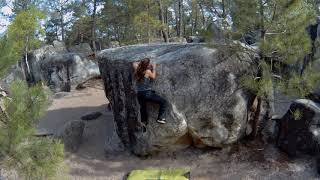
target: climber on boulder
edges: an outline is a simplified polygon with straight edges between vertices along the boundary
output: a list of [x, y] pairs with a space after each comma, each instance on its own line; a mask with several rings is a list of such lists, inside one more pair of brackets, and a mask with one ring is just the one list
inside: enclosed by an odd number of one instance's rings
[[133, 63], [134, 70], [134, 74], [136, 82], [137, 87], [138, 99], [140, 105], [141, 121], [146, 124], [148, 123], [148, 119], [147, 108], [146, 103], [149, 102], [155, 103], [160, 105], [157, 121], [157, 122], [161, 124], [165, 124], [166, 123], [166, 119], [167, 101], [156, 93], [151, 87], [151, 80], [154, 80], [156, 77], [156, 64], [151, 64], [149, 58], [145, 58], [141, 60]]

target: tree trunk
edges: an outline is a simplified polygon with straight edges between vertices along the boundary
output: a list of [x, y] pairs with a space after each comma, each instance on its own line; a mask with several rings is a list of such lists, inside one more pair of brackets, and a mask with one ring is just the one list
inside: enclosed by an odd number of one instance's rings
[[119, 27], [115, 27], [116, 34], [116, 38], [119, 44], [119, 46], [123, 45], [121, 43], [120, 32], [120, 28]]
[[179, 16], [178, 18], [179, 14], [179, 10], [177, 10], [176, 3], [174, 3], [175, 18], [175, 23], [176, 27], [175, 25], [176, 31], [176, 35], [179, 36]]
[[64, 20], [63, 12], [63, 8], [61, 4], [60, 11], [60, 19], [61, 33], [61, 38], [64, 43], [65, 37], [65, 33], [64, 30], [65, 32], [64, 26], [64, 22], [63, 18]]
[[182, 12], [183, 4], [183, 0], [179, 0], [178, 5], [178, 11], [179, 15], [178, 13], [179, 18], [177, 19], [179, 19], [178, 30], [178, 37], [181, 37], [182, 33], [182, 20], [183, 22], [182, 17]]
[[[262, 107], [262, 101], [261, 97], [257, 96], [258, 103], [257, 104], [257, 108], [254, 115], [253, 124], [253, 128], [252, 139], [255, 139], [258, 134], [258, 127], [260, 118], [259, 118], [261, 113]], [[265, 41], [265, 34], [264, 19], [264, 13], [263, 0], [259, 0], [259, 4], [260, 24], [260, 33], [261, 33], [260, 37], [262, 42]], [[265, 56], [262, 51], [259, 52], [260, 60], [261, 61], [265, 61]], [[262, 69], [259, 69], [258, 72], [257, 76], [260, 77], [257, 81], [261, 80], [261, 79], [263, 75]]]
[[203, 7], [201, 3], [199, 1], [199, 6], [202, 16], [202, 23], [203, 27], [206, 27], [206, 21]]
[[27, 80], [25, 68], [23, 64], [23, 60], [22, 60], [18, 62], [20, 63], [19, 64], [22, 72], [23, 77], [25, 81]]
[[197, 30], [198, 18], [198, 9], [197, 4], [195, 1], [194, 4], [195, 2], [194, 7], [195, 5], [194, 10], [196, 12], [192, 13], [195, 17], [194, 18], [192, 30], [192, 34], [194, 34], [194, 30], [195, 32]]
[[225, 0], [222, 0], [222, 10], [223, 24], [223, 28], [225, 32], [226, 30], [226, 15], [225, 4]]
[[58, 31], [58, 25], [55, 26], [55, 32], [56, 30], [55, 34], [56, 32], [56, 40], [60, 39], [59, 38]]
[[162, 0], [160, 0], [158, 1], [159, 7], [159, 19], [161, 23], [162, 27], [161, 28], [161, 32], [164, 39], [164, 42], [168, 42], [168, 35], [165, 29], [166, 26], [164, 16], [163, 7]]
[[[147, 25], [147, 33], [148, 43], [152, 42], [151, 41], [150, 38], [151, 34], [150, 30], [151, 32], [150, 27], [150, 23], [148, 20]], [[148, 18], [150, 15], [150, 11], [149, 13], [150, 9], [150, 5], [148, 2], [147, 6], [147, 10]]]
[[183, 32], [181, 32], [181, 36], [184, 37], [186, 33], [186, 23], [184, 21], [184, 11], [183, 0], [181, 0], [181, 27], [183, 27]]
[[96, 42], [95, 38], [96, 39], [95, 35], [96, 27], [96, 17], [97, 1], [95, 0], [93, 0], [93, 5], [94, 7], [92, 17], [92, 29], [91, 27], [92, 35], [92, 45], [94, 53], [96, 53], [97, 49], [96, 51]]
[[263, 0], [261, 0], [259, 1], [260, 11], [260, 22], [261, 40], [264, 41], [265, 41], [265, 33], [266, 33], [264, 25], [264, 13]]
[[29, 38], [27, 35], [26, 39], [25, 52], [25, 62], [27, 69], [27, 71], [25, 73], [25, 80], [28, 82], [30, 82], [31, 79], [32, 81], [31, 76], [31, 72], [28, 60], [28, 48]]
[[165, 19], [165, 23], [167, 26], [167, 33], [169, 39], [170, 33], [170, 29], [168, 25], [168, 7], [166, 7], [165, 11], [166, 9]]

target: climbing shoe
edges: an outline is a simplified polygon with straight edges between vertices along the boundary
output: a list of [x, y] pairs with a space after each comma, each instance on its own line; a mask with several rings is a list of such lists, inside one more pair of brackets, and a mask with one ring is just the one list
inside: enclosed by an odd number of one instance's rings
[[165, 124], [166, 122], [166, 120], [164, 119], [158, 119], [157, 122], [161, 124]]

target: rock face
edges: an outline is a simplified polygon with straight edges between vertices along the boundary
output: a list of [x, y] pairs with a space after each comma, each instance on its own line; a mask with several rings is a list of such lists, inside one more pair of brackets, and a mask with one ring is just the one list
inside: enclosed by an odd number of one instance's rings
[[[277, 141], [277, 145], [282, 149], [292, 156], [296, 155], [296, 149], [301, 151], [311, 153], [309, 152], [313, 152], [319, 153], [320, 137], [320, 129], [318, 125], [320, 124], [320, 104], [308, 99], [298, 99], [293, 101], [285, 115], [280, 119], [278, 120], [279, 126], [279, 135]], [[301, 115], [295, 115], [296, 113]]]
[[[47, 45], [41, 48], [34, 51], [28, 55], [28, 63], [30, 68], [30, 72], [26, 74], [27, 81], [30, 83], [37, 83], [42, 81], [48, 85], [53, 90], [57, 92], [64, 91], [70, 91], [71, 87], [75, 86], [89, 79], [100, 75], [98, 64], [95, 60], [91, 59], [87, 56], [93, 53], [89, 45], [90, 44], [82, 44], [69, 48], [69, 52], [63, 42], [54, 41], [52, 45]], [[19, 79], [24, 79], [23, 71], [21, 70], [21, 66], [24, 67], [24, 71], [27, 72], [25, 61], [21, 61], [20, 65], [13, 68], [8, 75], [1, 84], [6, 87], [13, 81]]]
[[[200, 44], [154, 44], [152, 45], [138, 45], [106, 50], [102, 51], [99, 55], [99, 65], [102, 77], [104, 81], [106, 95], [111, 102], [114, 113], [114, 119], [117, 125], [117, 132], [125, 146], [138, 155], [145, 155], [160, 151], [181, 149], [193, 144], [199, 147], [209, 146], [214, 147], [221, 147], [235, 142], [241, 138], [245, 133], [247, 120], [247, 110], [249, 95], [239, 85], [239, 78], [254, 68], [250, 68], [250, 57], [238, 54], [229, 55], [220, 53], [215, 49], [210, 49]], [[133, 74], [132, 62], [146, 57], [149, 57], [153, 61], [157, 63], [157, 78], [153, 83], [153, 89], [157, 92], [169, 102], [169, 110], [167, 118], [167, 123], [163, 125], [156, 122], [156, 115], [158, 110], [158, 106], [154, 104], [149, 104], [148, 107], [149, 118], [145, 133], [141, 121]]]
[[57, 136], [62, 139], [64, 144], [65, 150], [72, 152], [76, 152], [81, 144], [82, 140], [83, 133], [85, 125], [86, 124], [82, 121], [78, 120], [74, 120], [67, 123], [62, 130]]
[[186, 38], [186, 41], [189, 43], [204, 43], [205, 42], [205, 38], [201, 36], [190, 36]]
[[53, 55], [49, 56], [45, 59], [40, 62], [40, 67], [43, 77], [47, 84], [52, 89], [56, 91], [70, 91], [71, 86], [75, 86], [89, 79], [100, 75], [98, 64], [92, 60], [87, 59], [84, 54], [74, 53], [64, 53], [66, 54]]

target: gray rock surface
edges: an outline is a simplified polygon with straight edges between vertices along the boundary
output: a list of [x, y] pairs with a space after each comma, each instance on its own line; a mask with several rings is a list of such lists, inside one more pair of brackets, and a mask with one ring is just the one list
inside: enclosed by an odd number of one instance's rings
[[13, 81], [18, 80], [23, 80], [24, 78], [24, 76], [21, 70], [21, 69], [17, 63], [16, 65], [12, 66], [9, 70], [7, 76], [0, 80], [0, 85], [1, 83], [2, 88], [8, 90], [9, 88], [9, 86]]
[[[99, 55], [99, 67], [104, 81], [106, 94], [113, 107], [114, 115], [114, 119], [117, 125], [117, 132], [125, 146], [140, 156], [160, 151], [181, 149], [193, 144], [200, 147], [208, 146], [215, 147], [221, 147], [238, 141], [245, 133], [247, 118], [247, 110], [249, 95], [239, 85], [239, 77], [254, 69], [250, 67], [250, 57], [239, 54], [224, 54], [223, 56], [215, 49], [209, 49], [205, 45], [197, 44], [151, 44], [147, 45], [140, 45], [111, 49], [102, 51]], [[135, 82], [133, 78], [133, 73], [132, 62], [146, 57], [148, 57], [158, 64], [157, 71], [158, 76], [153, 85], [153, 89], [169, 101], [169, 110], [167, 120], [167, 124], [162, 125], [155, 122], [158, 109], [157, 105], [151, 104], [148, 105], [149, 116], [147, 130], [143, 131], [135, 88]]]
[[74, 120], [69, 122], [64, 125], [63, 129], [60, 130], [56, 136], [59, 138], [61, 138], [64, 144], [65, 150], [68, 151], [72, 152], [76, 152], [80, 146], [82, 142], [82, 138], [84, 130], [85, 124], [83, 121], [78, 120]]
[[[28, 55], [28, 60], [31, 72], [28, 76], [30, 82], [35, 83], [42, 81], [46, 83], [53, 90], [57, 92], [64, 91], [70, 91], [71, 87], [75, 86], [89, 79], [100, 75], [99, 69], [98, 65], [96, 61], [87, 57], [93, 53], [89, 45], [90, 44], [82, 44], [72, 47], [70, 47], [68, 51], [63, 42], [55, 41], [54, 40], [53, 45], [47, 45], [40, 48], [34, 51]], [[24, 79], [23, 73], [20, 66], [17, 65], [11, 69], [8, 75], [1, 83], [5, 88], [13, 81], [19, 79]]]
[[71, 88], [71, 86], [74, 87], [83, 82], [87, 80], [100, 75], [98, 64], [94, 61], [86, 58], [85, 54], [73, 53], [63, 53], [65, 54], [53, 55], [49, 56], [45, 59], [40, 62], [41, 69], [42, 75], [43, 73], [43, 78], [49, 87], [54, 90], [59, 91], [69, 91]]
[[[288, 110], [284, 116], [279, 120], [279, 133], [278, 146], [289, 153], [291, 155], [295, 155], [296, 150], [307, 152], [315, 152], [319, 153], [320, 137], [320, 126], [319, 128], [320, 120], [320, 104], [308, 99], [295, 99], [291, 104]], [[299, 115], [295, 115], [298, 111]]]
[[190, 36], [186, 38], [186, 41], [189, 43], [201, 43], [205, 42], [205, 38], [201, 36]]

